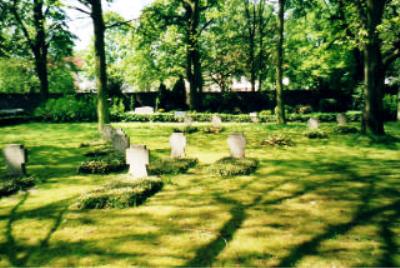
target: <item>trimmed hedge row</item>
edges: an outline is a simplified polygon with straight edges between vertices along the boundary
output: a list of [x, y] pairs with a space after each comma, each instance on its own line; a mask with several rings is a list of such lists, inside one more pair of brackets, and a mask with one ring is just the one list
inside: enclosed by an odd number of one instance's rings
[[[182, 120], [175, 117], [174, 113], [157, 113], [150, 115], [141, 115], [129, 113], [123, 113], [125, 114], [114, 115], [112, 119], [113, 121], [128, 122], [179, 122]], [[311, 118], [316, 118], [323, 122], [335, 122], [337, 114], [335, 113], [313, 113], [309, 114], [287, 114], [287, 120], [291, 122], [305, 122]], [[253, 118], [248, 114], [218, 114], [224, 122], [247, 123], [251, 123]], [[193, 121], [200, 122], [211, 122], [212, 116], [216, 114], [212, 113], [187, 113], [192, 117]], [[362, 116], [361, 112], [355, 111], [351, 111], [346, 113], [347, 121], [354, 122], [359, 122]], [[258, 118], [260, 122], [275, 122], [276, 120], [274, 115], [266, 115], [260, 114]]]
[[10, 195], [15, 193], [21, 190], [26, 190], [31, 187], [35, 185], [35, 179], [31, 177], [26, 177], [14, 178], [6, 177], [0, 179], [0, 197], [2, 197]]

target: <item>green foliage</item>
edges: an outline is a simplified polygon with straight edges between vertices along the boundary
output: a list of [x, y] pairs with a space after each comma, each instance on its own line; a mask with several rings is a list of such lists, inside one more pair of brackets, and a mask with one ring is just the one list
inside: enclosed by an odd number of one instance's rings
[[78, 201], [77, 206], [80, 209], [92, 209], [123, 208], [134, 207], [140, 205], [148, 198], [162, 189], [163, 183], [160, 178], [152, 177], [128, 181], [116, 181], [81, 196]]
[[125, 162], [125, 158], [112, 150], [106, 149], [107, 150], [101, 149], [102, 150], [97, 150], [86, 153], [85, 156], [92, 158], [83, 162], [82, 162], [78, 168], [78, 173], [89, 174], [108, 174], [112, 172], [117, 172], [125, 170], [127, 166]]
[[359, 131], [356, 127], [348, 126], [338, 126], [334, 129], [334, 133], [341, 135], [352, 134], [359, 133]]
[[0, 93], [27, 93], [32, 91], [38, 87], [38, 80], [35, 76], [34, 70], [31, 62], [27, 60], [16, 58], [0, 58]]
[[390, 120], [396, 120], [397, 115], [398, 97], [395, 95], [391, 95], [387, 94], [384, 96], [383, 103], [383, 107], [384, 111], [385, 119]]
[[255, 159], [251, 158], [238, 159], [230, 157], [226, 157], [219, 160], [208, 168], [209, 172], [215, 175], [220, 176], [226, 177], [230, 176], [249, 175], [255, 171], [259, 162]]
[[125, 112], [125, 108], [124, 103], [122, 98], [113, 98], [111, 107], [110, 108], [110, 115], [113, 116], [118, 116], [119, 114], [123, 114]]
[[50, 99], [45, 102], [34, 111], [34, 115], [41, 120], [51, 122], [81, 122], [96, 121], [96, 109], [95, 100], [91, 98], [78, 98], [74, 96], [67, 96], [57, 99]]
[[149, 174], [154, 175], [172, 175], [183, 174], [187, 172], [190, 168], [192, 168], [198, 164], [198, 160], [196, 159], [187, 158], [181, 159], [175, 159], [170, 158], [166, 159], [160, 159], [152, 161], [151, 162], [148, 168]]
[[308, 131], [304, 134], [307, 138], [312, 139], [324, 139], [328, 138], [328, 137], [327, 133], [322, 130], [318, 129], [316, 130], [310, 130]]
[[35, 179], [32, 177], [25, 177], [13, 178], [6, 176], [7, 177], [0, 178], [0, 198], [6, 196], [10, 195], [17, 192], [21, 190], [25, 190], [35, 185]]
[[280, 146], [294, 146], [295, 144], [293, 140], [289, 137], [283, 134], [278, 134], [280, 135], [273, 135], [269, 137], [261, 142], [261, 145]]

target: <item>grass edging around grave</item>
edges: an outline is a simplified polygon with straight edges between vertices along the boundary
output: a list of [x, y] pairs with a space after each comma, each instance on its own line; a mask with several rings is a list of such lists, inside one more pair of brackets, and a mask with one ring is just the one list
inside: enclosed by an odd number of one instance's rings
[[225, 177], [231, 176], [248, 175], [252, 174], [256, 170], [258, 165], [258, 161], [254, 158], [250, 158], [238, 159], [230, 157], [225, 157], [212, 164], [208, 169], [209, 172], [215, 175]]
[[189, 169], [197, 165], [198, 163], [198, 159], [186, 158], [178, 159], [168, 158], [166, 159], [161, 159], [155, 160], [150, 162], [150, 164], [148, 168], [149, 174], [154, 175], [173, 175], [182, 174], [186, 173]]
[[157, 177], [148, 177], [146, 178], [131, 180], [116, 181], [82, 195], [77, 202], [77, 209], [92, 209], [123, 208], [134, 207], [140, 205], [148, 198], [162, 189], [163, 185], [163, 181]]
[[11, 178], [5, 177], [7, 178], [2, 178], [0, 181], [0, 198], [3, 197], [11, 195], [21, 190], [26, 190], [29, 188], [33, 187], [35, 184], [35, 179], [32, 177], [27, 177]]

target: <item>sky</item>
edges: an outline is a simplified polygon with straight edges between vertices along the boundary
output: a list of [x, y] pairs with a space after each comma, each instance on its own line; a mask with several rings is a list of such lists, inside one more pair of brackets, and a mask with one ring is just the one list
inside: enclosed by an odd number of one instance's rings
[[[78, 38], [75, 42], [76, 47], [75, 48], [76, 50], [80, 50], [84, 49], [88, 46], [92, 39], [93, 33], [92, 21], [88, 15], [75, 11], [71, 9], [67, 9], [67, 14], [71, 20], [68, 23], [70, 29]], [[113, 11], [118, 13], [126, 19], [130, 20], [138, 17], [145, 6], [154, 1], [152, 0], [115, 0], [110, 4], [103, 1], [103, 11]], [[76, 6], [77, 0], [64, 0], [64, 4], [71, 6]]]

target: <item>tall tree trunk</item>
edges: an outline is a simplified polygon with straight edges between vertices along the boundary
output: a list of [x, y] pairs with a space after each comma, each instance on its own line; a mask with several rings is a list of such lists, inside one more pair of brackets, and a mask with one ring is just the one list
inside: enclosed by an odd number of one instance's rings
[[105, 36], [105, 24], [104, 24], [101, 0], [91, 0], [91, 16], [93, 21], [94, 29], [94, 36], [95, 58], [96, 79], [97, 95], [97, 105], [98, 127], [101, 131], [105, 124], [109, 123], [109, 112], [107, 98], [108, 98], [107, 77], [104, 34]]
[[36, 34], [32, 48], [34, 56], [35, 65], [35, 69], [40, 82], [40, 92], [43, 99], [48, 99], [49, 89], [48, 74], [47, 61], [48, 47], [46, 43], [45, 18], [43, 12], [43, 0], [33, 0], [33, 9], [34, 21], [33, 19]]
[[381, 49], [382, 43], [379, 37], [377, 27], [381, 24], [383, 16], [385, 1], [381, 0], [366, 0], [365, 9], [360, 9], [361, 14], [367, 34], [364, 49], [364, 74], [365, 84], [364, 93], [365, 101], [363, 115], [362, 131], [365, 133], [376, 135], [384, 135], [383, 100], [383, 95], [385, 74], [385, 70], [382, 58]]
[[187, 39], [187, 63], [186, 70], [187, 76], [190, 86], [190, 101], [189, 106], [191, 110], [201, 109], [203, 84], [201, 64], [201, 58], [198, 40], [199, 36], [200, 12], [200, 0], [193, 0], [190, 5], [188, 3], [186, 6], [186, 11], [187, 15], [190, 19], [188, 20]]
[[259, 48], [258, 77], [259, 86], [258, 87], [258, 91], [261, 92], [262, 90], [263, 75], [264, 55], [264, 44], [263, 40], [264, 36], [264, 29], [265, 25], [264, 18], [264, 8], [265, 2], [260, 0], [259, 5]]
[[[256, 79], [256, 63], [255, 58], [256, 42], [255, 37], [256, 39], [256, 5], [252, 3], [250, 5], [250, 1], [246, 0], [245, 3], [245, 14], [247, 19], [248, 29], [249, 51], [248, 50], [249, 62], [248, 62], [250, 69], [250, 75], [251, 91], [255, 93], [256, 87], [255, 89]], [[250, 6], [251, 6], [252, 6], [252, 10], [250, 10]]]
[[277, 104], [275, 110], [278, 125], [279, 124], [286, 124], [286, 123], [283, 94], [283, 53], [284, 31], [284, 20], [285, 0], [279, 0], [278, 23], [278, 32], [277, 51], [276, 74], [276, 102]]

